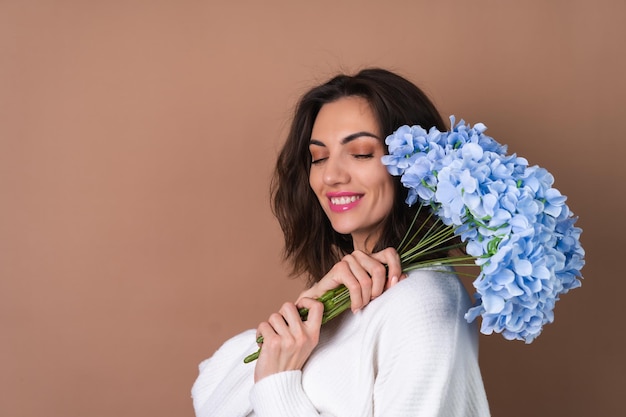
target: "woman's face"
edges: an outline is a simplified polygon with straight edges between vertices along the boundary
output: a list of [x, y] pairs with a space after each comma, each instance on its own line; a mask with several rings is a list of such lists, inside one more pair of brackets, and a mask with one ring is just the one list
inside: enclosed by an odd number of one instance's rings
[[[391, 210], [394, 200], [394, 185], [391, 176], [381, 161], [384, 151], [381, 135], [377, 120], [366, 99], [359, 97], [346, 97], [322, 106], [314, 123], [309, 147], [312, 161], [309, 177], [310, 185], [335, 230], [340, 233], [352, 235], [355, 249], [370, 251], [380, 235], [383, 220]], [[364, 247], [367, 239], [368, 247]]]

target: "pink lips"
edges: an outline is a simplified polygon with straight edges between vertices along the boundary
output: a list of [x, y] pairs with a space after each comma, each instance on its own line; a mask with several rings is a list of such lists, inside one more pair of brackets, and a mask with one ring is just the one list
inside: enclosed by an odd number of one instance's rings
[[358, 194], [350, 192], [331, 192], [326, 194], [329, 200], [329, 206], [331, 211], [341, 213], [339, 212], [344, 212], [353, 208], [359, 204], [362, 196], [362, 194]]

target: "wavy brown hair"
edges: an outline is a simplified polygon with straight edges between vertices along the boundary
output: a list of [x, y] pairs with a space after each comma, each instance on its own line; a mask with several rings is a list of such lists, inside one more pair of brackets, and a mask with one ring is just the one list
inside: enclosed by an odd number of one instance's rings
[[[340, 74], [304, 94], [297, 105], [288, 135], [277, 160], [274, 177], [271, 184], [272, 209], [280, 224], [285, 238], [284, 258], [292, 263], [292, 275], [306, 275], [310, 285], [319, 280], [345, 255], [354, 251], [351, 236], [338, 233], [332, 227], [309, 184], [309, 173], [311, 162], [309, 146], [313, 125], [322, 106], [344, 97], [358, 96], [367, 100], [377, 118], [383, 139], [402, 125], [419, 125], [426, 129], [434, 126], [442, 131], [446, 129], [443, 119], [429, 98], [415, 85], [406, 79], [385, 69], [372, 68], [363, 70], [354, 75]], [[396, 198], [391, 211], [385, 220], [382, 233], [374, 248], [374, 252], [390, 247], [397, 247], [415, 216], [415, 207], [409, 208], [405, 202], [407, 190], [400, 182], [399, 177], [394, 177]], [[421, 210], [418, 222], [427, 222], [428, 210]]]

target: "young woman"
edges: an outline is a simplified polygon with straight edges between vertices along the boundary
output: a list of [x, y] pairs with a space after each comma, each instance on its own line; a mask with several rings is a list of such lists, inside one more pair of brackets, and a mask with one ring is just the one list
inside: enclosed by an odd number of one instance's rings
[[[424, 268], [403, 276], [396, 248], [416, 212], [405, 204], [406, 192], [397, 177], [390, 176], [380, 159], [386, 152], [384, 138], [402, 125], [436, 126], [440, 131], [446, 129], [439, 112], [418, 87], [394, 73], [380, 69], [366, 69], [353, 76], [339, 75], [305, 94], [297, 106], [289, 135], [278, 159], [273, 187], [273, 208], [284, 232], [286, 258], [292, 262], [293, 274], [308, 276], [309, 286], [294, 303], [288, 302], [257, 327], [228, 340], [213, 356], [200, 364], [200, 373], [191, 391], [197, 417], [232, 416], [304, 417], [309, 416], [361, 417], [376, 416], [488, 416], [489, 410], [478, 364], [477, 330], [462, 318], [471, 303], [456, 275]], [[350, 291], [352, 312], [347, 312], [321, 327], [323, 307], [315, 298], [344, 283]], [[243, 358], [257, 349], [256, 337], [264, 336], [259, 360], [244, 365]], [[299, 307], [309, 308], [308, 321], [300, 321]]]

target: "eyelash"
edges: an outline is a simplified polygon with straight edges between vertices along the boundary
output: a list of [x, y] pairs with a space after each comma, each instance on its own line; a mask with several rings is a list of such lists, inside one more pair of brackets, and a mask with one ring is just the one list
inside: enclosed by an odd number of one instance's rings
[[[374, 157], [373, 153], [369, 153], [371, 154], [353, 154], [352, 156], [356, 159], [370, 159]], [[311, 162], [312, 165], [316, 165], [326, 160], [328, 158], [319, 158], [321, 159], [313, 160]]]

